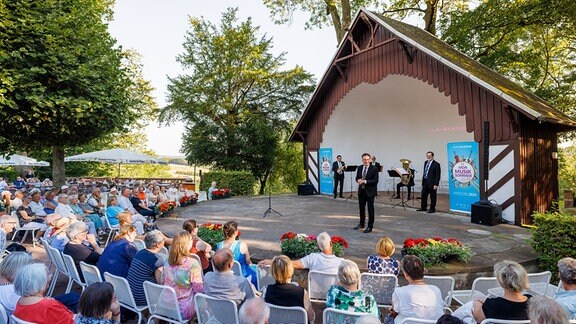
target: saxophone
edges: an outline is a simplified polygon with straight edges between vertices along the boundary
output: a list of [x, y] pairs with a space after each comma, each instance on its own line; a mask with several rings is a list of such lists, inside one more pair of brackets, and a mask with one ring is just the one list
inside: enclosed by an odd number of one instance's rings
[[413, 177], [413, 175], [411, 171], [409, 166], [411, 162], [411, 160], [405, 159], [401, 159], [400, 161], [402, 164], [403, 169], [404, 169], [409, 173], [401, 175], [401, 182], [404, 186], [408, 186]]

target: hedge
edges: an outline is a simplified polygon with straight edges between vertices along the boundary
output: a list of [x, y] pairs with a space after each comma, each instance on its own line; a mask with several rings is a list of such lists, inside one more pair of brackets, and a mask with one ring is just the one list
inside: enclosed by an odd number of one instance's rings
[[556, 212], [547, 212], [545, 213], [534, 213], [534, 228], [531, 229], [532, 237], [530, 243], [534, 249], [539, 255], [539, 266], [542, 271], [548, 270], [552, 272], [553, 276], [556, 281], [558, 271], [557, 264], [558, 260], [565, 257], [576, 257], [576, 217]]
[[217, 185], [217, 188], [230, 188], [233, 196], [244, 195], [251, 195], [255, 194], [255, 189], [256, 182], [252, 174], [246, 171], [210, 171], [202, 175], [200, 190], [207, 191], [212, 181], [216, 181]]

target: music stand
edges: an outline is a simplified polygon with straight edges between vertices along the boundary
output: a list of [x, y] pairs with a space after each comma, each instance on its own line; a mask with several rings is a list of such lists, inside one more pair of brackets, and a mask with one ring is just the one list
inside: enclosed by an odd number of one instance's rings
[[[356, 177], [351, 176], [350, 179], [350, 192], [349, 196], [344, 200], [346, 201], [354, 197], [353, 192], [353, 183], [356, 181], [352, 180]], [[346, 165], [345, 172], [354, 172], [357, 170], [358, 166], [356, 165]]]
[[388, 175], [393, 179], [393, 188], [392, 193], [389, 199], [390, 201], [394, 200], [394, 198], [396, 194], [396, 187], [395, 178], [400, 178], [400, 175], [394, 170], [387, 170]]

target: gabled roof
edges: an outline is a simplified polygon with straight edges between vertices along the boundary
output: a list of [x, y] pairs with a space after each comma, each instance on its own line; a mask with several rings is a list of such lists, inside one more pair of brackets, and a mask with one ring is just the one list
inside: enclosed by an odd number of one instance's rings
[[302, 116], [291, 135], [290, 140], [300, 140], [295, 135], [301, 131], [310, 116], [316, 101], [322, 92], [327, 90], [331, 82], [339, 76], [335, 70], [334, 63], [339, 57], [344, 56], [343, 49], [348, 34], [353, 33], [362, 13], [388, 30], [402, 41], [425, 53], [469, 79], [480, 86], [500, 97], [512, 105], [511, 107], [531, 119], [550, 123], [566, 125], [570, 128], [576, 128], [576, 120], [549, 105], [547, 102], [491, 69], [472, 59], [423, 29], [361, 9], [357, 14], [352, 25], [351, 29], [343, 39], [335, 55], [317, 87]]

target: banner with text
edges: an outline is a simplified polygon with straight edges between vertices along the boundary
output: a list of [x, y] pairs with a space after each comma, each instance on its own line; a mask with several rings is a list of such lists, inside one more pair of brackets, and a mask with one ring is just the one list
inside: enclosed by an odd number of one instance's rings
[[332, 164], [332, 148], [320, 148], [318, 152], [319, 156], [318, 158], [319, 164], [319, 168], [320, 192], [322, 194], [333, 194], [333, 175], [331, 170]]
[[455, 142], [447, 144], [448, 168], [450, 210], [456, 212], [471, 213], [471, 205], [480, 199], [479, 166], [478, 142]]

